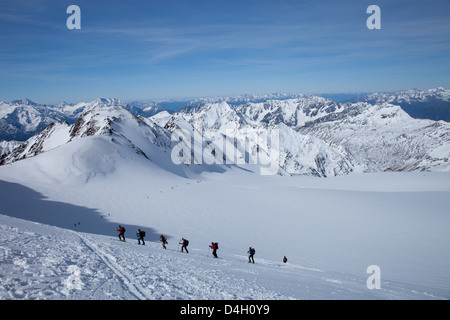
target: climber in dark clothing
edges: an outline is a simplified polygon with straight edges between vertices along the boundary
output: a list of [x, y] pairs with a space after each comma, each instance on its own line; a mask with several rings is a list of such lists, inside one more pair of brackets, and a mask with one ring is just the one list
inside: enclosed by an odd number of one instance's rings
[[249, 251], [247, 252], [249, 255], [249, 261], [247, 262], [251, 263], [250, 262], [254, 263], [254, 259], [253, 257], [255, 253], [255, 249], [251, 247], [249, 247]]
[[183, 238], [182, 238], [180, 243], [178, 243], [182, 245], [181, 247], [181, 251], [182, 253], [184, 248], [185, 249], [187, 254], [188, 252], [189, 254], [187, 247], [189, 243], [189, 241], [187, 239]]
[[139, 229], [138, 228], [138, 233], [136, 233], [136, 234], [138, 238], [138, 242], [139, 246], [141, 241], [142, 241], [142, 245], [145, 245], [144, 236], [145, 238], [146, 232]]
[[210, 246], [208, 246], [212, 249], [212, 253], [215, 258], [218, 258], [217, 253], [218, 247], [218, 243], [216, 242], [212, 242]]

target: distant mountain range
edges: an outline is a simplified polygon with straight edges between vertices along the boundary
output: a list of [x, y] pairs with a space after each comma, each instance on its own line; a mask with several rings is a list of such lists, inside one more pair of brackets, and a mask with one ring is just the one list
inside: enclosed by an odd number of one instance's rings
[[[447, 101], [447, 91], [439, 88], [422, 94], [416, 90], [405, 92], [400, 95], [372, 94], [358, 102], [339, 103], [322, 97], [305, 95], [290, 99], [285, 96], [274, 99], [263, 99], [259, 102], [251, 102], [256, 97], [198, 100], [174, 113], [170, 113], [153, 104], [128, 104], [116, 99], [98, 99], [92, 102], [73, 105], [40, 106], [28, 100], [16, 101], [1, 105], [1, 113], [4, 125], [12, 130], [4, 132], [4, 136], [20, 133], [34, 134], [24, 142], [4, 141], [0, 143], [0, 164], [4, 165], [46, 154], [48, 160], [56, 149], [60, 156], [63, 149], [72, 155], [63, 154], [77, 163], [77, 169], [82, 162], [88, 177], [91, 171], [114, 170], [114, 163], [120, 163], [127, 159], [140, 159], [181, 175], [187, 175], [192, 171], [224, 171], [230, 164], [249, 163], [249, 159], [256, 154], [267, 159], [271, 157], [271, 146], [262, 144], [258, 137], [268, 136], [269, 132], [277, 132], [277, 164], [276, 173], [284, 175], [311, 175], [323, 177], [334, 176], [356, 172], [400, 171], [450, 171], [450, 122], [414, 119], [401, 108], [390, 101], [407, 102], [430, 101], [440, 95], [440, 101]], [[173, 137], [180, 130], [193, 133], [194, 142], [190, 137], [182, 141]], [[177, 144], [186, 146], [182, 153], [172, 152]], [[230, 146], [237, 151], [231, 154], [226, 152]], [[102, 154], [102, 149], [114, 158], [109, 158]], [[92, 146], [85, 151], [88, 141]], [[243, 104], [233, 102], [249, 100]], [[6, 120], [16, 120], [12, 125]], [[364, 101], [372, 98], [373, 103]], [[257, 162], [260, 168], [265, 166]]]
[[385, 102], [401, 106], [404, 111], [408, 113], [411, 117], [416, 118], [425, 119], [450, 121], [450, 91], [440, 87], [428, 90], [413, 89], [395, 92], [393, 93], [373, 93], [365, 95], [352, 99], [353, 102], [357, 102], [361, 101], [368, 102], [372, 104]]
[[[28, 99], [16, 100], [9, 102], [0, 102], [0, 140], [12, 141], [10, 140], [24, 141], [42, 130], [51, 123], [64, 121], [70, 124], [74, 123], [82, 113], [100, 104], [121, 106], [137, 116], [150, 117], [162, 111], [173, 113], [185, 107], [189, 108], [209, 103], [225, 102], [230, 105], [237, 106], [247, 103], [258, 103], [270, 100], [284, 100], [308, 97], [312, 95], [285, 93], [275, 93], [263, 95], [243, 95], [227, 97], [200, 98], [192, 100], [179, 101], [173, 100], [154, 102], [150, 101], [144, 102], [139, 101], [127, 103], [117, 99], [105, 99], [101, 98], [90, 102], [81, 102], [76, 104], [62, 103], [55, 105], [44, 105], [36, 103]], [[391, 104], [398, 105], [413, 118], [450, 121], [450, 90], [439, 88], [427, 90], [414, 89], [389, 93], [373, 93], [360, 95], [356, 94], [325, 94], [320, 96], [337, 102], [366, 102], [373, 104], [386, 102]]]
[[149, 117], [165, 110], [154, 103], [140, 103], [128, 104], [118, 99], [108, 98], [110, 99], [100, 98], [90, 102], [82, 102], [75, 104], [62, 103], [57, 105], [40, 105], [27, 99], [19, 100], [15, 100], [8, 103], [0, 102], [0, 141], [3, 140], [9, 141], [13, 140], [24, 141], [46, 128], [49, 124], [54, 123], [67, 122], [69, 125], [75, 123], [81, 114], [89, 110], [102, 106], [119, 106], [127, 110], [136, 115], [140, 115], [145, 117]]

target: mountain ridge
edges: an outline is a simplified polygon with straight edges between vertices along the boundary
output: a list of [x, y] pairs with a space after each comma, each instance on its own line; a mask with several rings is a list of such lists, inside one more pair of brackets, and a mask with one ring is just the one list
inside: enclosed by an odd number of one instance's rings
[[[66, 121], [52, 122], [40, 132], [22, 143], [4, 141], [0, 146], [0, 163], [4, 165], [36, 156], [77, 139], [95, 136], [105, 137], [115, 144], [126, 145], [129, 150], [151, 161], [158, 159], [159, 166], [181, 174], [198, 169], [223, 171], [227, 166], [253, 164], [256, 171], [266, 170], [269, 166], [274, 174], [296, 175], [303, 174], [324, 177], [341, 175], [353, 172], [402, 171], [450, 171], [450, 124], [442, 121], [413, 119], [399, 106], [380, 101], [373, 105], [367, 102], [339, 103], [319, 96], [304, 96], [299, 98], [232, 105], [224, 101], [199, 104], [182, 109], [172, 114], [149, 117], [134, 114], [129, 105], [118, 99], [98, 99], [90, 103], [71, 105], [69, 111], [81, 112], [76, 121], [71, 124]], [[268, 140], [278, 143], [272, 146]], [[273, 141], [268, 137], [274, 134]], [[174, 152], [176, 147], [179, 153]]]

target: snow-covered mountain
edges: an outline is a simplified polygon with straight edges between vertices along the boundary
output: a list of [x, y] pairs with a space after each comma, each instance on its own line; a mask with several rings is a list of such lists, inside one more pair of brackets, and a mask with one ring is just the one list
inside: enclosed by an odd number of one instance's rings
[[300, 133], [309, 134], [322, 139], [333, 145], [339, 145], [347, 150], [361, 162], [367, 165], [366, 171], [448, 171], [450, 162], [450, 126], [449, 122], [413, 119], [399, 107], [386, 103], [372, 105], [364, 103], [342, 105], [349, 110], [347, 116], [326, 121], [319, 119], [299, 129]]
[[260, 103], [248, 103], [238, 106], [232, 106], [225, 102], [201, 105], [184, 109], [174, 114], [166, 125], [166, 129], [186, 128], [186, 123], [194, 130], [205, 136], [212, 132], [220, 132], [243, 142], [253, 131], [258, 136], [269, 130], [275, 130], [279, 135], [279, 157], [280, 173], [297, 174], [310, 174], [320, 176], [333, 176], [353, 172], [435, 170], [449, 171], [450, 145], [450, 123], [413, 119], [399, 107], [388, 103], [372, 105], [368, 103], [337, 103], [331, 100], [315, 96], [307, 96], [302, 98], [283, 100], [271, 100]]
[[267, 125], [276, 125], [283, 123], [296, 131], [307, 124], [315, 121], [318, 119], [328, 120], [333, 117], [347, 117], [348, 111], [343, 113], [344, 109], [341, 105], [331, 100], [317, 96], [306, 96], [302, 98], [283, 100], [270, 100], [260, 103], [249, 103], [236, 107], [236, 110], [247, 118]]
[[207, 104], [212, 104], [216, 103], [225, 102], [231, 105], [239, 105], [244, 104], [249, 102], [253, 103], [262, 102], [269, 100], [285, 100], [299, 98], [306, 96], [304, 94], [288, 93], [272, 93], [270, 94], [262, 94], [258, 95], [252, 94], [247, 94], [231, 96], [219, 97], [204, 97], [195, 99], [188, 102], [185, 106], [192, 107]]
[[[44, 105], [38, 104], [28, 99], [16, 100], [9, 102], [0, 102], [0, 140], [10, 141], [14, 140], [23, 141], [44, 129], [49, 123], [66, 121], [70, 124], [74, 123], [82, 113], [99, 105], [110, 105], [121, 106], [137, 116], [150, 117], [166, 110], [177, 111], [183, 107], [193, 108], [207, 104], [213, 104], [224, 102], [233, 106], [239, 106], [249, 103], [265, 103], [269, 101], [280, 101], [304, 98], [306, 102], [311, 95], [288, 93], [271, 93], [273, 94], [255, 95], [246, 94], [226, 97], [211, 97], [182, 101], [162, 101], [158, 102], [148, 101], [144, 102], [138, 101], [126, 103], [118, 99], [108, 99], [102, 98], [89, 102], [83, 102], [72, 104], [63, 102], [57, 105]], [[427, 90], [413, 89], [388, 93], [371, 93], [354, 98], [349, 102], [367, 102], [371, 104], [382, 103], [388, 103], [401, 106], [412, 117], [417, 118], [448, 121], [450, 117], [450, 90], [440, 87]], [[315, 97], [313, 103], [319, 103]], [[328, 94], [324, 96], [336, 96]]]
[[400, 106], [410, 115], [415, 118], [450, 121], [450, 90], [439, 87], [437, 88], [427, 90], [415, 89], [404, 90], [395, 92], [380, 92], [372, 93], [355, 98], [354, 101], [367, 102], [373, 104], [385, 102]]
[[[168, 132], [150, 121], [135, 116], [124, 108], [113, 104], [108, 106], [104, 104], [98, 104], [81, 114], [77, 121], [70, 126], [67, 122], [59, 123], [53, 123], [46, 127], [43, 131], [20, 144], [15, 143], [15, 147], [9, 148], [9, 152], [4, 153], [1, 160], [2, 164], [10, 163], [36, 156], [42, 153], [46, 153], [76, 142], [83, 150], [67, 147], [74, 155], [64, 155], [71, 159], [82, 162], [89, 160], [87, 166], [82, 168], [83, 173], [87, 178], [91, 174], [89, 170], [102, 172], [108, 168], [115, 170], [114, 164], [122, 159], [132, 159], [141, 158], [155, 165], [163, 165], [166, 169], [171, 166], [166, 164], [170, 159], [170, 136]], [[7, 143], [4, 147], [6, 150]]]
[[398, 105], [406, 103], [411, 104], [421, 102], [432, 102], [438, 100], [446, 101], [450, 101], [450, 91], [442, 87], [438, 87], [433, 89], [423, 90], [415, 88], [416, 89], [403, 90], [395, 92], [376, 92], [355, 98], [360, 101], [364, 101], [372, 103], [383, 102], [387, 102]]
[[133, 114], [137, 116], [141, 116], [147, 118], [162, 112], [168, 112], [163, 107], [158, 104], [154, 102], [143, 102], [135, 101], [137, 102], [132, 102], [128, 104], [126, 104], [125, 108]]
[[[270, 167], [273, 174], [304, 174], [324, 177], [341, 175], [354, 172], [403, 171], [450, 171], [450, 123], [413, 119], [399, 107], [388, 103], [371, 104], [363, 102], [353, 103], [338, 103], [318, 96], [306, 96], [298, 99], [271, 100], [234, 106], [225, 102], [209, 103], [185, 108], [172, 115], [163, 112], [153, 117], [137, 117], [129, 111], [129, 105], [114, 99], [99, 99], [91, 103], [75, 105], [67, 113], [77, 110], [86, 110], [73, 125], [63, 122], [58, 124], [52, 123], [39, 133], [20, 145], [16, 143], [2, 143], [1, 163], [6, 164], [34, 156], [76, 139], [88, 136], [113, 136], [112, 141], [128, 144], [134, 152], [150, 158], [148, 153], [165, 154], [163, 162], [178, 163], [171, 151], [178, 142], [176, 137], [181, 129], [189, 133], [190, 137], [184, 137], [183, 151], [175, 155], [185, 165], [195, 164], [236, 165], [252, 163], [258, 165], [255, 170]], [[271, 134], [277, 145], [269, 143]]]
[[[279, 121], [281, 116], [275, 108], [271, 109], [270, 106], [278, 105], [278, 111], [283, 110], [289, 113], [288, 107], [304, 102], [304, 98], [296, 100], [270, 101], [259, 104], [248, 103], [242, 106], [233, 106], [223, 102], [203, 105], [191, 108], [186, 108], [174, 114], [166, 125], [167, 129], [173, 131], [180, 128], [198, 132], [198, 136], [202, 138], [205, 150], [209, 141], [214, 141], [216, 133], [226, 136], [225, 141], [215, 145], [222, 149], [228, 150], [227, 146], [232, 147], [235, 152], [231, 153], [231, 159], [227, 158], [227, 152], [222, 151], [224, 163], [235, 164], [239, 162], [249, 163], [253, 159], [255, 164], [272, 164], [275, 160], [278, 167], [275, 173], [286, 174], [304, 174], [320, 176], [332, 176], [351, 172], [355, 167], [349, 154], [344, 149], [328, 145], [322, 140], [309, 135], [300, 134], [295, 130], [295, 126], [289, 121]], [[277, 148], [276, 158], [271, 153], [271, 145], [268, 136], [276, 134], [277, 145], [272, 147]], [[200, 163], [201, 155], [194, 157]], [[329, 160], [325, 163], [321, 160], [325, 158]], [[274, 116], [271, 121], [267, 115]], [[267, 136], [267, 139], [260, 139]], [[223, 160], [219, 157], [219, 162]]]
[[65, 122], [72, 124], [85, 112], [96, 108], [107, 107], [120, 107], [128, 110], [136, 116], [140, 115], [145, 117], [149, 117], [158, 113], [165, 109], [153, 103], [141, 104], [137, 103], [133, 104], [129, 104], [114, 98], [100, 98], [90, 102], [82, 102], [74, 104], [69, 104], [64, 102], [57, 105], [41, 105], [31, 101], [29, 99], [15, 100], [8, 103], [4, 102], [0, 102], [0, 140], [10, 141], [14, 140], [23, 141], [40, 132], [51, 123], [56, 123]]
[[[39, 105], [27, 99], [10, 101], [10, 103], [0, 102], [0, 140], [24, 140], [39, 132], [51, 123], [64, 121], [67, 119], [66, 115], [55, 108], [51, 106], [43, 105]], [[63, 108], [66, 106], [60, 106]]]

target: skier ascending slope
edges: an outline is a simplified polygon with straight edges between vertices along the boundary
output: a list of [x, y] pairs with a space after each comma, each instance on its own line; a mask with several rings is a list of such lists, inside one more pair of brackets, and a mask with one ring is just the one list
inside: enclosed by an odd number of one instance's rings
[[163, 235], [161, 235], [160, 238], [160, 240], [164, 249], [167, 249], [165, 245], [168, 244], [167, 239], [168, 238]]
[[180, 243], [178, 243], [182, 245], [181, 247], [181, 251], [182, 253], [184, 248], [185, 249], [187, 254], [188, 252], [189, 254], [187, 247], [189, 243], [189, 241], [187, 239], [183, 238], [182, 238]]
[[138, 238], [138, 245], [139, 243], [139, 246], [142, 239], [142, 244], [145, 245], [144, 236], [145, 238], [146, 232], [140, 229], [138, 229], [138, 232], [136, 234]]
[[125, 227], [124, 227], [120, 225], [119, 225], [117, 229], [116, 229], [119, 233], [118, 237], [120, 238], [118, 239], [125, 242], [126, 241], [125, 238], [124, 234], [126, 230], [125, 231]]
[[218, 246], [218, 242], [212, 242], [210, 246], [208, 246], [212, 249], [212, 253], [215, 258], [218, 258], [217, 254]]
[[249, 251], [247, 252], [249, 255], [249, 259], [248, 257], [249, 261], [247, 262], [251, 263], [250, 262], [254, 263], [254, 259], [253, 257], [255, 253], [255, 249], [251, 247], [249, 247]]

